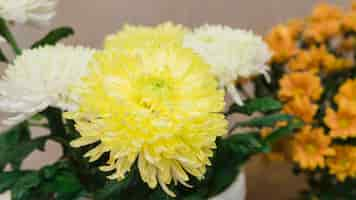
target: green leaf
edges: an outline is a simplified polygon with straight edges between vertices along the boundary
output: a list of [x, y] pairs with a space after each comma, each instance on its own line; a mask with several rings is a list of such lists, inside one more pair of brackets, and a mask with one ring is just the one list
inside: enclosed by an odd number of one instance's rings
[[119, 196], [129, 185], [133, 177], [129, 176], [124, 179], [124, 180], [119, 182], [115, 181], [112, 181], [108, 183], [101, 189], [94, 194], [95, 200], [107, 200], [115, 196]]
[[38, 149], [44, 151], [44, 147], [48, 138], [49, 137], [40, 137], [42, 138], [38, 138], [24, 142], [22, 142], [18, 145], [13, 147], [7, 151], [5, 156], [4, 154], [4, 160], [7, 160], [8, 163], [11, 163], [12, 167], [16, 169], [19, 169], [21, 165], [23, 160], [35, 150]]
[[0, 171], [4, 168], [7, 163], [15, 164], [13, 167], [18, 170], [18, 162], [24, 157], [16, 157], [19, 155], [14, 154], [14, 151], [18, 150], [19, 151], [24, 151], [22, 150], [21, 149], [23, 144], [29, 141], [30, 141], [30, 133], [28, 125], [26, 122], [24, 122], [12, 128], [1, 134], [0, 135]]
[[264, 113], [274, 111], [279, 110], [282, 108], [282, 104], [278, 101], [270, 97], [261, 97], [263, 98], [258, 98], [250, 100], [244, 103], [246, 104], [242, 106], [240, 106], [236, 104], [231, 105], [231, 106], [226, 114], [227, 115], [229, 115], [235, 113], [240, 113], [250, 115], [256, 112], [260, 112]]
[[29, 198], [27, 198], [31, 193], [31, 189], [36, 187], [40, 184], [41, 180], [41, 179], [38, 172], [30, 172], [18, 179], [18, 180], [15, 184], [12, 189], [11, 194], [13, 200], [26, 200]]
[[212, 160], [212, 166], [207, 169], [206, 177], [202, 182], [198, 188], [196, 188], [199, 193], [205, 197], [211, 197], [216, 195], [222, 192], [232, 184], [239, 173], [240, 166], [244, 164], [246, 158], [244, 155], [238, 154], [233, 151], [227, 138], [223, 139], [217, 139], [217, 147], [214, 156]]
[[232, 150], [238, 155], [243, 155], [246, 157], [250, 156], [250, 155], [259, 153], [263, 152], [265, 153], [270, 151], [270, 149], [268, 145], [267, 146], [257, 132], [253, 132], [251, 133], [242, 133], [236, 134], [224, 140], [226, 141], [229, 145]]
[[8, 190], [17, 182], [19, 178], [23, 176], [23, 172], [18, 171], [14, 171], [12, 172], [6, 172], [0, 173], [0, 193], [2, 193]]
[[203, 200], [207, 199], [205, 198], [199, 193], [195, 193], [191, 194], [182, 198], [182, 200]]
[[54, 45], [59, 41], [70, 36], [74, 34], [74, 30], [70, 27], [60, 27], [50, 32], [42, 39], [34, 43], [31, 47], [31, 48], [35, 48], [47, 45]]
[[37, 149], [43, 150], [46, 142], [48, 138], [46, 137], [37, 138], [32, 140], [30, 137], [30, 133], [28, 125], [25, 121], [24, 123], [18, 125], [9, 130], [4, 133], [0, 134], [0, 171], [5, 167], [5, 165], [10, 163], [15, 170], [20, 168], [23, 160], [30, 154]]
[[46, 179], [51, 179], [56, 175], [58, 171], [69, 168], [69, 163], [66, 161], [59, 161], [53, 165], [47, 166], [41, 169], [42, 176]]
[[271, 143], [275, 142], [283, 137], [290, 135], [294, 133], [295, 129], [297, 129], [303, 126], [304, 124], [302, 121], [295, 118], [293, 119], [288, 121], [288, 125], [280, 128], [272, 132], [269, 136], [265, 138], [265, 140], [267, 143]]
[[167, 194], [160, 188], [158, 189], [156, 189], [149, 195], [148, 200], [173, 200], [176, 198], [171, 197]]
[[49, 107], [44, 111], [40, 113], [45, 116], [47, 118], [49, 126], [50, 131], [52, 135], [58, 136], [61, 138], [66, 138], [68, 135], [67, 136], [65, 126], [64, 124], [62, 115], [62, 111], [59, 109], [51, 107]]
[[11, 32], [8, 27], [7, 21], [0, 17], [0, 35], [9, 43], [13, 50], [17, 55], [20, 55], [21, 53], [21, 49], [19, 48], [17, 43], [15, 39], [14, 38], [13, 34]]
[[253, 118], [249, 120], [237, 123], [230, 129], [233, 130], [239, 127], [259, 127], [274, 126], [277, 122], [282, 121], [287, 121], [292, 119], [293, 117], [289, 115], [283, 114], [271, 114], [273, 115], [269, 115], [260, 117]]
[[227, 165], [225, 166], [221, 166], [221, 168], [217, 168], [215, 174], [214, 179], [210, 185], [210, 189], [209, 191], [213, 196], [218, 194], [222, 192], [227, 188], [235, 181], [238, 174], [239, 174], [239, 170], [238, 166]]
[[76, 175], [68, 171], [64, 171], [56, 174], [52, 179], [53, 180], [49, 180], [42, 186], [42, 190], [47, 192], [46, 193], [66, 194], [75, 194], [79, 192], [82, 188], [81, 184], [79, 180], [76, 176]]

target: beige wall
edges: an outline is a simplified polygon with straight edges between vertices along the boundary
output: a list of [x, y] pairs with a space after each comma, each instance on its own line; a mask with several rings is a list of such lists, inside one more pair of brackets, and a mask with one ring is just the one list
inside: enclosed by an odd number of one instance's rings
[[[126, 23], [145, 24], [155, 24], [170, 20], [179, 23], [191, 26], [207, 23], [219, 23], [237, 27], [251, 29], [256, 31], [262, 33], [269, 29], [274, 24], [285, 21], [287, 18], [302, 16], [306, 14], [310, 11], [312, 5], [318, 2], [323, 2], [320, 0], [60, 0], [58, 14], [51, 26], [71, 25], [76, 29], [77, 33], [75, 37], [69, 42], [74, 43], [88, 45], [95, 47], [100, 47], [105, 36], [118, 30], [122, 24]], [[28, 28], [17, 27], [15, 30], [22, 45], [27, 45], [34, 39], [39, 37], [39, 33], [44, 33], [44, 31]], [[336, 3], [342, 5], [346, 5], [350, 2], [347, 0], [329, 0], [328, 2]]]

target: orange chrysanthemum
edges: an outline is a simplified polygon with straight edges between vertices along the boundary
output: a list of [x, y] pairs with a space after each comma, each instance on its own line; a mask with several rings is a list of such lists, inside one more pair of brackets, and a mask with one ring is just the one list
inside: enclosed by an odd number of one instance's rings
[[356, 115], [350, 112], [349, 113], [347, 109], [341, 109], [340, 108], [338, 112], [336, 112], [330, 108], [327, 108], [326, 113], [326, 115], [324, 119], [325, 124], [330, 128], [330, 132], [329, 133], [331, 137], [336, 138], [340, 138], [345, 139], [349, 137], [356, 137]]
[[318, 167], [323, 168], [325, 167], [325, 157], [334, 155], [335, 154], [334, 150], [330, 146], [332, 141], [330, 137], [324, 134], [324, 130], [321, 128], [314, 128], [314, 129], [310, 126], [305, 126], [295, 137], [293, 144], [293, 160], [299, 164], [301, 168], [305, 169], [309, 169], [313, 170]]
[[356, 80], [347, 80], [340, 88], [337, 95], [334, 97], [335, 101], [340, 109], [344, 110], [348, 110], [348, 112], [349, 112], [356, 115]]
[[287, 66], [293, 71], [303, 71], [307, 70], [313, 72], [318, 72], [319, 70], [323, 70], [327, 72], [331, 72], [347, 68], [352, 67], [352, 61], [346, 59], [340, 58], [338, 58], [334, 55], [329, 52], [325, 46], [325, 45], [320, 46], [322, 47], [318, 47], [312, 46], [309, 50], [301, 51], [295, 58], [290, 60]]
[[268, 44], [274, 54], [272, 60], [278, 63], [282, 63], [290, 58], [296, 54], [299, 50], [295, 39], [293, 36], [293, 32], [287, 27], [289, 26], [282, 25], [278, 25], [278, 26], [271, 30], [269, 34], [266, 36], [265, 40]]
[[309, 98], [305, 97], [299, 97], [290, 101], [284, 106], [283, 111], [284, 113], [296, 116], [303, 120], [304, 122], [311, 123], [318, 109], [318, 107], [317, 105], [312, 103]]
[[341, 28], [342, 22], [341, 20], [343, 15], [341, 9], [338, 8], [338, 7], [327, 4], [321, 4], [317, 6], [316, 6], [312, 13], [312, 15], [310, 18], [310, 22], [307, 27], [304, 33], [304, 36], [306, 40], [307, 41], [320, 43], [325, 41], [325, 40], [337, 35], [341, 32]]
[[303, 30], [305, 25], [305, 22], [303, 20], [297, 19], [292, 19], [287, 22], [287, 27], [288, 25], [289, 30], [291, 33], [293, 38], [297, 39], [299, 37]]
[[326, 163], [329, 168], [329, 172], [332, 174], [336, 175], [337, 179], [340, 181], [344, 181], [347, 177], [351, 177], [355, 178], [356, 176], [356, 147], [347, 145], [346, 146], [338, 145], [334, 147], [336, 153], [335, 156], [331, 157], [327, 159]]
[[356, 47], [356, 38], [354, 37], [347, 37], [342, 40], [340, 45], [337, 50], [338, 50], [339, 54], [341, 52], [346, 52], [353, 51]]
[[296, 72], [285, 75], [280, 81], [280, 88], [281, 88], [278, 95], [281, 100], [289, 100], [298, 97], [304, 97], [304, 96], [308, 97], [312, 100], [318, 100], [320, 97], [322, 93], [323, 89], [321, 85], [321, 82], [319, 77], [309, 72]]
[[309, 24], [304, 32], [303, 36], [304, 36], [306, 41], [309, 42], [313, 42], [320, 43], [324, 42], [328, 39], [337, 35], [340, 34], [341, 30], [342, 24], [340, 20], [330, 20], [326, 21], [322, 21], [314, 23]]
[[346, 32], [347, 31], [356, 31], [356, 13], [354, 12], [352, 12], [344, 16], [342, 21], [342, 25]]
[[327, 20], [332, 20], [339, 19], [343, 16], [342, 11], [339, 7], [335, 6], [325, 3], [321, 3], [314, 8], [312, 12], [311, 21], [316, 22]]
[[288, 68], [293, 71], [302, 71], [309, 70], [314, 72], [315, 71], [319, 71], [320, 65], [320, 56], [317, 54], [315, 54], [315, 48], [313, 46], [311, 50], [307, 50], [301, 51], [292, 59], [287, 63]]
[[356, 11], [356, 1], [354, 0], [353, 0], [351, 4], [352, 11]]

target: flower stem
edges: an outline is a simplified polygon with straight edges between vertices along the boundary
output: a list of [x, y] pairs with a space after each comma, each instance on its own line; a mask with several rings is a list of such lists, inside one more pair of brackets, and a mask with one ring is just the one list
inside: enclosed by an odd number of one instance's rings
[[16, 55], [20, 55], [22, 52], [22, 51], [19, 47], [13, 35], [8, 27], [8, 23], [2, 18], [0, 16], [0, 35], [6, 39], [6, 40], [10, 45]]

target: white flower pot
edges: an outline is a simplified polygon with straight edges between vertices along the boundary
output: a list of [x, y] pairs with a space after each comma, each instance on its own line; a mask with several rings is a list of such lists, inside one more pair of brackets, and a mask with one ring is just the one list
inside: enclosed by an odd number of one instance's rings
[[244, 172], [241, 172], [234, 183], [226, 190], [222, 193], [216, 196], [217, 197], [210, 198], [210, 200], [245, 200], [246, 198], [246, 176]]
[[7, 192], [0, 194], [0, 200], [11, 200], [11, 193], [10, 192]]

